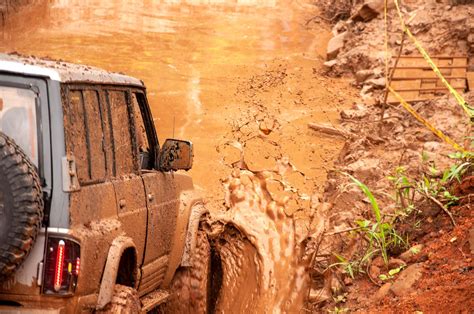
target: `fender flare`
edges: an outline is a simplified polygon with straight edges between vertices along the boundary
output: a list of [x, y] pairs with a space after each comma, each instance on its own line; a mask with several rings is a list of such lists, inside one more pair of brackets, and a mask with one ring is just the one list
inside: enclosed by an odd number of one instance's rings
[[192, 207], [189, 219], [184, 249], [180, 265], [184, 267], [192, 266], [190, 262], [193, 252], [196, 246], [196, 237], [201, 217], [210, 211], [201, 203], [197, 203]]
[[[124, 236], [120, 236], [115, 238], [110, 246], [106, 263], [102, 278], [98, 297], [97, 302], [97, 309], [101, 309], [105, 307], [112, 299], [114, 291], [114, 288], [117, 277], [118, 270], [122, 255], [127, 248], [132, 248], [136, 251], [136, 247], [132, 239], [128, 237]], [[138, 281], [137, 279], [136, 284], [137, 286]]]

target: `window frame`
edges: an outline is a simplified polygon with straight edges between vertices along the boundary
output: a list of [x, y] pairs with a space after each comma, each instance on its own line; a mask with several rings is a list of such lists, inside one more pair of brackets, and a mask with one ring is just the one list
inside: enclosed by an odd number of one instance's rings
[[[157, 162], [159, 159], [159, 154], [160, 148], [155, 126], [146, 94], [146, 89], [130, 88], [130, 101], [132, 98], [132, 93], [137, 95], [136, 99], [138, 104], [141, 115], [145, 128], [149, 146], [150, 146], [150, 164], [152, 165], [151, 169], [140, 169], [141, 171], [152, 170], [158, 170], [158, 166]], [[135, 121], [136, 117], [134, 117], [133, 126], [135, 134], [137, 134], [137, 126], [135, 125]], [[141, 99], [139, 99], [138, 95], [142, 95]], [[143, 103], [140, 102], [143, 100]], [[133, 107], [132, 110], [133, 113]]]
[[[104, 151], [105, 164], [107, 168], [109, 164], [108, 158], [112, 158], [111, 165], [112, 169], [106, 171], [104, 178], [94, 180], [92, 179], [80, 183], [84, 186], [103, 183], [118, 178], [123, 175], [134, 174], [138, 175], [145, 171], [154, 170], [158, 170], [157, 162], [159, 159], [159, 143], [150, 109], [146, 95], [146, 89], [134, 86], [123, 85], [103, 84], [76, 82], [72, 82], [61, 85], [63, 102], [66, 107], [70, 105], [70, 97], [69, 93], [73, 91], [80, 91], [82, 100], [84, 105], [84, 91], [90, 91], [97, 92], [99, 109], [101, 114], [108, 114], [108, 126], [102, 115], [101, 120], [102, 133], [104, 137], [110, 136], [110, 138], [106, 138], [104, 142], [111, 146], [111, 156], [108, 155], [107, 148]], [[113, 114], [110, 102], [110, 92], [124, 92], [127, 109], [128, 122], [132, 149], [131, 154], [133, 168], [131, 173], [117, 173], [116, 142], [112, 119]], [[150, 148], [150, 161], [151, 169], [141, 169], [137, 136], [137, 130], [136, 119], [142, 118], [146, 130], [146, 134]], [[87, 172], [90, 176], [92, 169], [90, 138], [90, 133], [87, 118], [87, 106], [84, 106], [84, 120], [86, 125], [87, 166], [88, 166]], [[135, 117], [133, 105], [132, 101], [133, 93], [136, 94], [137, 101], [141, 115], [141, 117]], [[68, 139], [68, 133], [65, 129], [66, 149], [69, 150]], [[107, 129], [110, 134], [104, 134]]]
[[51, 163], [50, 138], [49, 100], [48, 93], [48, 85], [47, 81], [41, 78], [5, 73], [0, 73], [0, 85], [8, 87], [24, 89], [32, 91], [36, 96], [35, 104], [36, 116], [36, 126], [38, 163], [37, 167], [39, 176], [42, 182], [43, 191], [48, 197], [51, 195], [52, 185], [52, 177], [51, 173], [52, 169]]

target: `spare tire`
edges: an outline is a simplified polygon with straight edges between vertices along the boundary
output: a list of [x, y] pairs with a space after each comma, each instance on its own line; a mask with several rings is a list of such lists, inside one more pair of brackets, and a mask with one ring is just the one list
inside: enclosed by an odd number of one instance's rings
[[0, 279], [10, 276], [21, 264], [25, 260], [35, 241], [42, 222], [44, 206], [40, 179], [37, 172], [36, 168], [23, 151], [11, 138], [0, 132]]

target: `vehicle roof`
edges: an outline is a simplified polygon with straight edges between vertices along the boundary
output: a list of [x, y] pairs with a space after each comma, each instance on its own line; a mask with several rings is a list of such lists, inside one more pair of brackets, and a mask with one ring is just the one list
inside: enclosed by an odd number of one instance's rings
[[0, 72], [6, 72], [27, 75], [46, 77], [64, 83], [70, 82], [87, 83], [112, 84], [131, 85], [143, 87], [144, 85], [142, 81], [132, 77], [117, 73], [110, 72], [99, 68], [56, 60], [43, 59], [27, 56], [23, 56], [16, 54], [4, 54], [0, 53]]

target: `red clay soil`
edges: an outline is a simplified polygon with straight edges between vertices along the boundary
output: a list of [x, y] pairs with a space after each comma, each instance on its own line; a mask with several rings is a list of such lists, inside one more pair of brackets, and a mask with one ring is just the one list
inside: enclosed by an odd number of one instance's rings
[[[343, 307], [362, 313], [411, 313], [418, 311], [425, 313], [474, 313], [474, 251], [471, 247], [474, 243], [474, 215], [472, 209], [472, 194], [467, 194], [459, 206], [451, 210], [456, 220], [457, 225], [453, 228], [448, 216], [442, 212], [432, 219], [432, 222], [424, 221], [423, 235], [418, 238], [416, 243], [422, 243], [424, 247], [416, 259], [408, 262], [422, 263], [423, 275], [415, 284], [408, 294], [402, 297], [398, 297], [390, 293], [379, 301], [375, 300], [374, 296], [379, 288], [364, 277], [349, 287], [347, 303]], [[463, 191], [469, 191], [473, 186], [467, 187], [467, 182], [474, 182], [468, 179], [464, 181]]]

